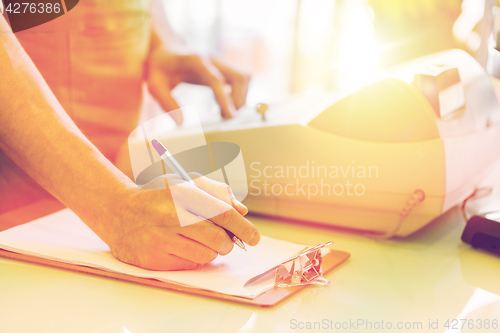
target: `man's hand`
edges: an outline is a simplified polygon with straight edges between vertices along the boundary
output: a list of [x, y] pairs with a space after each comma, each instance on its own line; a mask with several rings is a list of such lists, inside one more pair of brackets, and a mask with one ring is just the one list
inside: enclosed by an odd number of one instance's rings
[[[179, 107], [171, 94], [172, 89], [176, 87], [179, 83], [184, 82], [208, 86], [212, 89], [216, 100], [220, 107], [222, 116], [228, 118], [232, 117], [236, 109], [238, 109], [246, 103], [246, 98], [250, 77], [235, 70], [223, 64], [215, 59], [195, 54], [181, 54], [167, 49], [156, 35], [153, 33], [150, 52], [147, 64], [147, 82], [149, 91], [152, 95], [166, 112], [178, 109]], [[177, 124], [181, 124], [183, 120], [181, 114], [173, 116]]]
[[[233, 248], [234, 244], [221, 226], [231, 231], [246, 243], [253, 246], [259, 242], [260, 236], [256, 228], [244, 216], [248, 211], [246, 207], [237, 201], [228, 185], [214, 181], [196, 174], [192, 174], [198, 187], [178, 179], [175, 175], [160, 176], [142, 188], [137, 188], [126, 202], [125, 215], [119, 217], [111, 236], [110, 247], [114, 256], [124, 262], [151, 270], [175, 270], [194, 269], [200, 264], [205, 264], [215, 259], [219, 255], [227, 255]], [[179, 218], [184, 222], [195, 222], [181, 228]], [[199, 216], [208, 220], [199, 222]], [[172, 197], [176, 200], [174, 205]]]

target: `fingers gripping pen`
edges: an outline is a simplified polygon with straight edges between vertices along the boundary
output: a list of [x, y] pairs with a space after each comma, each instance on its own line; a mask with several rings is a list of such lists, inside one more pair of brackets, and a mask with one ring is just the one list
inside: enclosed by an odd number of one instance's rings
[[[182, 167], [168, 150], [164, 146], [164, 145], [154, 138], [151, 143], [154, 148], [163, 160], [169, 167], [179, 178], [188, 182], [197, 188], [198, 186], [190, 176]], [[246, 251], [244, 243], [236, 236], [230, 231], [224, 228], [223, 228], [234, 243]], [[204, 219], [206, 218], [200, 217]]]

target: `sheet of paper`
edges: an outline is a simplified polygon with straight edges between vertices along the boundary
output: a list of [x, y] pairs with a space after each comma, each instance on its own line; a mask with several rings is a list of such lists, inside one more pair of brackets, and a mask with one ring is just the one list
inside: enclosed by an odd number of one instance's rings
[[248, 287], [242, 287], [249, 279], [279, 264], [302, 250], [306, 246], [262, 236], [260, 244], [254, 247], [247, 246], [248, 253], [236, 247], [228, 256], [220, 256], [212, 262], [198, 269], [189, 271], [160, 272], [147, 270], [123, 263], [113, 257], [108, 246], [69, 209], [66, 209], [20, 226], [0, 232], [0, 248], [11, 251], [69, 263], [98, 268], [105, 270], [181, 284], [207, 290], [253, 299], [273, 286], [274, 280], [264, 282]]

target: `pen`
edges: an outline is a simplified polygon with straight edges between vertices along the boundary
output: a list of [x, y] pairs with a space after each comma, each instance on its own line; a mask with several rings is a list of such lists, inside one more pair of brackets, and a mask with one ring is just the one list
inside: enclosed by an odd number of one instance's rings
[[[155, 139], [154, 138], [151, 142], [154, 148], [163, 160], [169, 167], [179, 178], [184, 180], [196, 187], [198, 187], [194, 181], [189, 175], [182, 167], [168, 150], [164, 146], [162, 143]], [[232, 241], [238, 246], [246, 251], [244, 243], [235, 235], [230, 231], [224, 228], [223, 228]]]

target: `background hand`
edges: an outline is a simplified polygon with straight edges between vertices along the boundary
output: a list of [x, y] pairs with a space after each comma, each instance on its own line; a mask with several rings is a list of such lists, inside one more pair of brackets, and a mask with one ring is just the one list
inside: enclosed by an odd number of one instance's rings
[[[183, 82], [208, 86], [212, 89], [216, 100], [221, 109], [221, 115], [226, 118], [231, 118], [235, 110], [241, 107], [245, 104], [250, 76], [239, 72], [222, 63], [214, 58], [193, 54], [187, 54], [177, 53], [165, 48], [161, 41], [153, 36], [151, 50], [148, 60], [147, 81], [149, 91], [152, 95], [166, 112], [178, 109], [178, 104], [172, 96], [171, 92], [179, 83]], [[180, 114], [172, 116], [177, 124], [181, 124], [183, 120]]]

